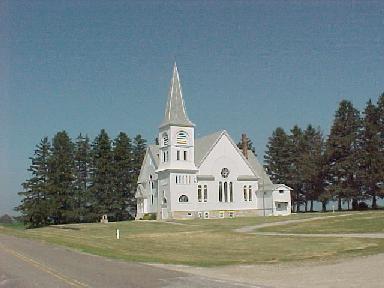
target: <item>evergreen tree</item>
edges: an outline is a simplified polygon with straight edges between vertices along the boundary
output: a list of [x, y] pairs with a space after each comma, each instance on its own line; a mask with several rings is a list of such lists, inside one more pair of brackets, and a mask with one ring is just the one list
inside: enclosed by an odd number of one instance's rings
[[114, 141], [113, 157], [114, 161], [114, 187], [116, 199], [115, 212], [117, 220], [124, 220], [129, 218], [130, 216], [127, 210], [134, 201], [134, 189], [136, 185], [132, 185], [132, 164], [132, 144], [130, 139], [125, 133], [121, 132]]
[[91, 179], [90, 191], [92, 195], [91, 209], [92, 213], [91, 217], [94, 219], [98, 218], [102, 215], [111, 213], [114, 205], [113, 172], [113, 157], [111, 147], [111, 142], [107, 133], [103, 128], [92, 144], [92, 150], [91, 154], [92, 156]]
[[359, 196], [359, 189], [357, 181], [358, 166], [359, 132], [360, 134], [361, 123], [359, 111], [355, 109], [350, 101], [344, 100], [340, 102], [338, 110], [336, 112], [335, 117], [326, 146], [327, 164], [327, 188], [331, 194], [338, 198], [338, 210], [342, 210], [342, 201], [343, 199], [348, 201]]
[[[378, 125], [379, 127], [380, 151], [383, 155], [384, 153], [384, 93], [382, 93], [379, 98], [378, 101], [377, 107], [379, 116], [379, 123]], [[382, 179], [379, 184], [380, 190], [380, 195], [383, 195], [384, 193], [384, 170], [382, 170], [382, 174], [383, 172], [381, 179]], [[383, 198], [384, 196], [380, 196]]]
[[303, 193], [304, 193], [303, 180], [303, 165], [302, 158], [306, 148], [304, 145], [304, 137], [302, 129], [295, 125], [292, 129], [289, 136], [288, 149], [287, 162], [289, 162], [287, 179], [285, 183], [293, 189], [292, 202], [292, 207], [296, 207], [296, 212], [299, 212], [301, 204], [304, 202], [304, 198]]
[[48, 160], [50, 156], [50, 144], [47, 137], [44, 137], [36, 147], [34, 154], [34, 157], [29, 158], [32, 162], [28, 170], [33, 176], [21, 185], [25, 191], [17, 193], [23, 197], [21, 204], [14, 210], [21, 212], [23, 222], [30, 228], [41, 227], [50, 224], [49, 212], [48, 177]]
[[74, 186], [73, 184], [75, 179], [74, 146], [66, 131], [59, 132], [53, 137], [51, 151], [51, 156], [49, 159], [49, 190], [50, 216], [53, 218], [54, 224], [70, 223], [74, 221], [74, 215], [73, 211], [75, 206], [74, 199]]
[[303, 191], [305, 203], [305, 211], [307, 211], [308, 202], [310, 202], [310, 211], [313, 211], [313, 205], [314, 201], [319, 200], [320, 194], [324, 192], [323, 165], [324, 145], [324, 141], [320, 129], [314, 129], [312, 125], [308, 125], [303, 135], [303, 147], [302, 145], [303, 152], [301, 156], [301, 169], [303, 184]]
[[360, 169], [360, 178], [364, 194], [369, 195], [372, 199], [372, 208], [377, 209], [377, 196], [382, 196], [379, 186], [383, 179], [383, 174], [382, 169], [384, 165], [384, 158], [383, 151], [380, 146], [381, 141], [380, 136], [380, 118], [379, 109], [369, 100], [364, 112], [363, 125], [361, 136]]
[[88, 217], [89, 210], [89, 206], [91, 202], [91, 195], [89, 191], [90, 179], [90, 148], [89, 138], [80, 134], [76, 139], [74, 155], [75, 167], [74, 195], [74, 209], [73, 213], [74, 221], [79, 222], [86, 222], [94, 219]]
[[264, 165], [273, 183], [287, 183], [290, 163], [288, 157], [289, 159], [289, 154], [290, 140], [288, 136], [285, 132], [283, 128], [279, 127], [271, 134], [273, 135], [269, 138], [266, 151], [264, 157]]

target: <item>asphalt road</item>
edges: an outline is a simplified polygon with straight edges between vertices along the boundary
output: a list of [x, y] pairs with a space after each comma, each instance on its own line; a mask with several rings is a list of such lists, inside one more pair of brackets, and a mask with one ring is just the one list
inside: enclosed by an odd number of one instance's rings
[[204, 287], [231, 288], [262, 287], [249, 284], [245, 284], [229, 280], [221, 280], [169, 270], [144, 264], [125, 262], [87, 254], [33, 240], [18, 238], [0, 234], [0, 287], [25, 288], [37, 287], [42, 288], [63, 287], [74, 287], [78, 288], [91, 287], [158, 288], [158, 287], [171, 288], [181, 287], [186, 288]]

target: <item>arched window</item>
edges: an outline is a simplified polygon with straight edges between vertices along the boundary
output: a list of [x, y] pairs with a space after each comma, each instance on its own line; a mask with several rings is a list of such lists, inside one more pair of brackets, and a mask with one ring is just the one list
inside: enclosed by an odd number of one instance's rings
[[179, 198], [179, 202], [188, 202], [188, 197], [185, 195], [181, 195]]
[[163, 133], [162, 136], [162, 145], [164, 146], [168, 146], [168, 134], [167, 133]]
[[176, 143], [179, 144], [184, 145], [188, 144], [188, 133], [184, 131], [179, 131], [176, 135]]
[[204, 202], [207, 202], [207, 185], [204, 185]]
[[223, 198], [222, 200], [223, 197], [222, 192], [222, 183], [220, 180], [219, 185], [219, 202], [222, 202]]
[[247, 201], [248, 200], [247, 197], [248, 199], [247, 194], [247, 188], [244, 184], [243, 191], [244, 197], [244, 201]]
[[198, 185], [198, 202], [202, 202], [202, 192], [201, 185]]
[[224, 182], [224, 202], [228, 202], [228, 186], [227, 182]]
[[248, 194], [249, 192], [248, 196], [248, 200], [251, 201], [252, 201], [252, 186], [249, 186], [248, 189]]
[[233, 183], [231, 182], [229, 183], [230, 187], [230, 202], [233, 202]]

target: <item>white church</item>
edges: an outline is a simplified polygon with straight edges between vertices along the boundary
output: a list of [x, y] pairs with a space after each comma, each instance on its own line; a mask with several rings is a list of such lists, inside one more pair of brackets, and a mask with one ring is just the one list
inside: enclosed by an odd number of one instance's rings
[[135, 196], [137, 200], [137, 212], [136, 219], [140, 219], [146, 214], [155, 214], [157, 219], [164, 220], [170, 219], [217, 218], [227, 218], [245, 216], [289, 215], [291, 211], [291, 188], [283, 184], [273, 184], [254, 154], [247, 147], [247, 139], [244, 134], [242, 138], [243, 143], [241, 151], [228, 133], [224, 130], [199, 138], [195, 138], [195, 125], [189, 120], [185, 108], [178, 71], [175, 63], [164, 118], [159, 128], [158, 141], [160, 145], [148, 145], [138, 180], [137, 190]]

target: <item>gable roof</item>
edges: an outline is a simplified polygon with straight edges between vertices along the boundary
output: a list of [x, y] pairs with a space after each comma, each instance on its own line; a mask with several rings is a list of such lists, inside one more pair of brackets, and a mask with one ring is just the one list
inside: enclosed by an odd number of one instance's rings
[[195, 139], [195, 149], [194, 153], [195, 165], [198, 167], [200, 163], [201, 163], [208, 153], [213, 147], [215, 143], [219, 140], [220, 136], [223, 134], [224, 130], [220, 131], [218, 131], [200, 138]]
[[248, 150], [248, 161], [254, 169], [257, 174], [260, 178], [259, 183], [266, 185], [271, 185], [273, 184], [263, 167], [259, 162], [256, 157], [252, 150]]
[[[273, 185], [279, 185], [277, 184], [273, 184], [269, 177], [255, 155], [251, 150], [248, 150], [248, 159], [245, 158], [243, 154], [225, 130], [221, 130], [205, 136], [200, 138], [195, 139], [195, 150], [194, 154], [195, 162], [196, 167], [199, 167], [204, 160], [208, 155], [215, 145], [220, 139], [223, 134], [227, 135], [227, 136], [238, 151], [240, 153], [244, 160], [251, 169], [260, 179], [259, 184], [269, 188]], [[159, 145], [149, 145], [147, 151], [146, 157], [151, 157], [156, 169], [158, 168], [159, 164]]]
[[179, 75], [177, 68], [176, 63], [174, 65], [173, 72], [170, 89], [167, 101], [165, 112], [164, 119], [160, 127], [170, 125], [174, 125], [188, 127], [193, 127], [194, 125], [189, 119], [186, 112], [183, 98]]

